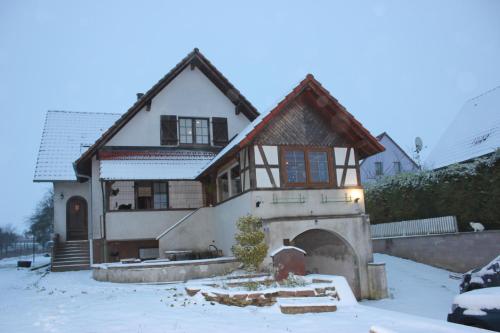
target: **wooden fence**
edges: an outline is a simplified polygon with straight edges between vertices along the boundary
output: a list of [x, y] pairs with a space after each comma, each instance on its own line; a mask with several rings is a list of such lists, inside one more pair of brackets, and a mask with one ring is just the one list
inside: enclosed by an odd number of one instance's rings
[[458, 232], [458, 226], [456, 216], [443, 216], [445, 217], [440, 217], [425, 219], [411, 220], [379, 224], [371, 225], [372, 239], [410, 236], [429, 235], [456, 233]]

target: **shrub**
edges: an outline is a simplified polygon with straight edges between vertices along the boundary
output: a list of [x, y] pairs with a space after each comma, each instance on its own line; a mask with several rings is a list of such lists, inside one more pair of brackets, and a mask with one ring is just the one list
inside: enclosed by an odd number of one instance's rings
[[487, 229], [500, 229], [500, 152], [489, 156], [480, 158], [470, 162], [454, 164], [442, 169], [429, 171], [422, 171], [411, 174], [402, 174], [390, 177], [386, 177], [375, 183], [365, 185], [365, 195], [366, 209], [372, 224], [451, 215], [457, 216], [460, 230], [470, 230], [468, 222], [473, 221], [483, 223]]
[[251, 271], [256, 271], [263, 261], [268, 251], [268, 247], [264, 241], [265, 234], [262, 230], [262, 222], [260, 218], [248, 215], [239, 219], [237, 223], [238, 232], [235, 238], [237, 243], [232, 247], [232, 251], [237, 260], [243, 264], [244, 269]]

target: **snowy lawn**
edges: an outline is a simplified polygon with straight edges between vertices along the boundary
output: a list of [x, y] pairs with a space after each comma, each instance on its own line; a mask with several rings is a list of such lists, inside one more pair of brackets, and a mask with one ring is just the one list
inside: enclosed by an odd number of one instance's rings
[[[448, 281], [444, 272], [395, 258], [377, 256], [378, 261], [387, 261], [392, 294], [395, 298], [387, 301], [369, 302], [370, 306], [360, 305], [341, 307], [334, 313], [291, 315], [282, 314], [277, 306], [262, 308], [253, 307], [239, 308], [205, 302], [201, 297], [192, 298], [186, 295], [183, 284], [157, 285], [122, 284], [97, 282], [91, 279], [89, 271], [44, 274], [27, 270], [18, 270], [9, 265], [0, 265], [0, 332], [173, 332], [222, 332], [226, 331], [247, 332], [321, 332], [325, 331], [367, 333], [372, 325], [394, 332], [441, 332], [480, 332], [475, 329], [449, 323], [381, 309], [376, 307], [393, 308], [408, 312], [426, 315], [429, 306], [444, 314], [451, 303], [451, 291], [440, 292]], [[413, 291], [402, 291], [406, 288], [413, 288]], [[406, 276], [413, 276], [409, 281]]]

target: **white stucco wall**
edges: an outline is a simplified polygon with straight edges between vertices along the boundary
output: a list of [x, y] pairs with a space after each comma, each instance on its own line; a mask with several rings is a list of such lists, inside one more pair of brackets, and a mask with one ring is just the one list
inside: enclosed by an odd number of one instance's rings
[[210, 245], [216, 245], [215, 228], [216, 221], [213, 218], [213, 208], [209, 207], [204, 207], [194, 212], [180, 223], [166, 233], [162, 233], [159, 239], [159, 249], [160, 257], [163, 258], [169, 257], [165, 254], [165, 251], [180, 250], [186, 250], [207, 251]]
[[[88, 209], [90, 209], [90, 202], [89, 187], [88, 183], [68, 182], [55, 182], [53, 188], [54, 186], [54, 233], [59, 234], [60, 240], [64, 242], [66, 239], [66, 208], [67, 202], [71, 197], [76, 196], [80, 196], [84, 198], [87, 202]], [[61, 200], [61, 193], [63, 197]], [[89, 217], [89, 211], [88, 214]]]
[[93, 235], [93, 239], [99, 239], [104, 236], [103, 217], [103, 191], [101, 187], [100, 176], [100, 166], [99, 168], [100, 161], [94, 156], [92, 159], [92, 203]]
[[191, 212], [191, 210], [177, 210], [173, 211], [118, 211], [106, 213], [106, 238], [109, 240], [131, 240], [154, 239], [164, 231], [173, 225], [185, 216]]
[[[189, 117], [226, 117], [228, 121], [228, 133], [229, 139], [241, 131], [250, 122], [243, 114], [235, 115], [235, 105], [196, 67], [193, 71], [188, 67], [153, 98], [150, 111], [141, 110], [105, 145], [110, 146], [160, 146], [160, 115], [173, 115]], [[213, 139], [212, 130], [210, 125], [210, 138]]]

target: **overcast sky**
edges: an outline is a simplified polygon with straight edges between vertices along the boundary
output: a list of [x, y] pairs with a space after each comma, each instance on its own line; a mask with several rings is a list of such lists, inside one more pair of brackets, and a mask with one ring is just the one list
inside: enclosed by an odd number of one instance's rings
[[0, 179], [3, 186], [0, 203], [0, 226], [11, 223], [21, 230], [26, 227], [25, 220], [50, 184], [32, 184], [32, 178], [46, 110], [67, 110], [123, 113], [135, 101], [135, 93], [146, 91], [195, 47], [199, 48], [260, 111], [268, 110], [308, 73], [312, 73], [374, 136], [386, 130], [406, 151], [411, 151], [415, 136], [421, 136], [430, 150], [466, 100], [500, 84], [500, 0], [445, 1], [303, 1], [247, 1], [245, 5], [234, 1], [94, 1], [33, 1], [1, 0], [0, 5]]

